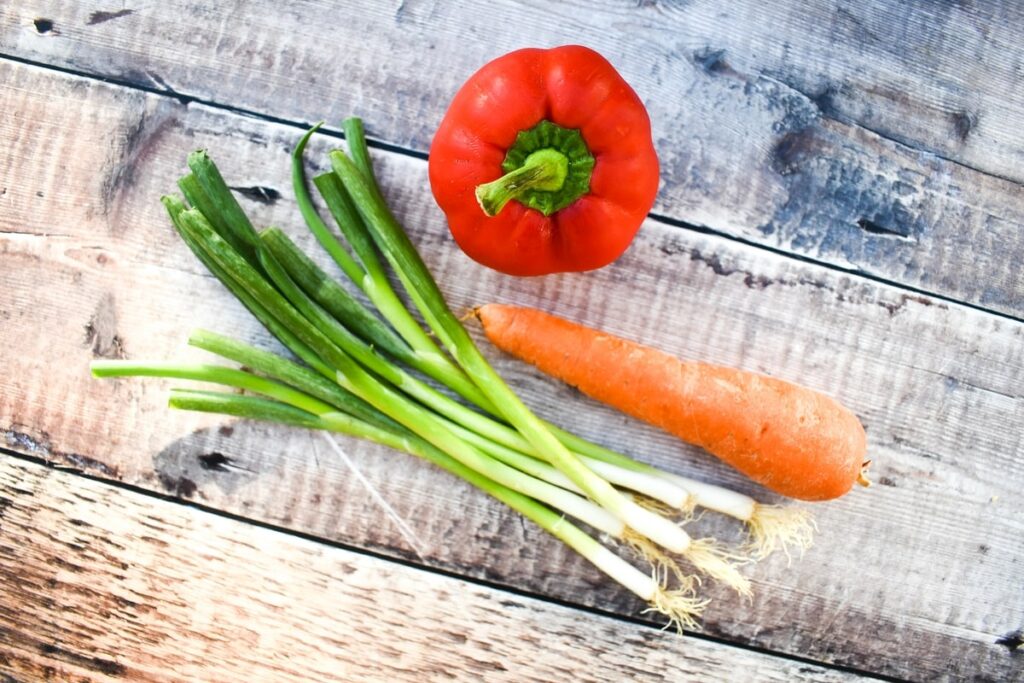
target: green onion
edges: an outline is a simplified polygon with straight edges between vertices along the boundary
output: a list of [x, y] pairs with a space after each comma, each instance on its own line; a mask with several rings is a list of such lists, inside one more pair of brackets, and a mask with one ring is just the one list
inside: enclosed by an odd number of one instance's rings
[[[358, 436], [367, 437], [369, 428], [382, 428], [337, 411], [331, 405], [287, 386], [244, 371], [212, 365], [142, 362], [118, 360], [93, 361], [91, 368], [95, 377], [142, 376], [176, 378], [215, 383], [247, 390], [275, 400], [323, 420], [326, 425], [358, 422], [363, 433]], [[599, 507], [577, 495], [541, 480], [526, 476], [501, 462], [491, 459], [467, 445], [455, 448], [455, 459], [471, 469], [498, 483], [543, 502], [547, 503], [605, 533], [620, 537], [623, 531], [621, 525]], [[442, 434], [443, 428], [439, 420], [437, 430], [426, 430], [428, 434]], [[440, 442], [447, 443], [446, 453], [451, 451], [452, 442], [442, 438]], [[426, 418], [422, 412], [418, 417], [421, 421]], [[316, 426], [311, 422], [302, 426]], [[402, 434], [396, 429], [391, 429], [397, 434]]]
[[169, 406], [176, 409], [214, 413], [279, 423], [308, 428], [318, 428], [322, 423], [318, 416], [279, 402], [267, 399], [220, 392], [193, 390], [172, 389], [169, 399]]
[[[313, 182], [329, 211], [346, 240], [361, 263], [361, 268], [373, 278], [382, 277], [384, 273], [376, 256], [371, 238], [366, 231], [347, 191], [332, 173], [326, 173], [314, 177]], [[331, 244], [342, 245], [329, 232], [325, 238], [321, 238], [317, 231], [311, 227], [326, 250], [333, 255], [332, 247], [326, 245]], [[341, 268], [356, 286], [364, 286], [363, 275], [354, 276], [349, 269]], [[301, 159], [296, 159], [297, 164], [301, 166]]]
[[[252, 370], [277, 380], [365, 421], [390, 429], [399, 429], [399, 425], [355, 395], [341, 387], [333, 380], [274, 354], [222, 335], [204, 330], [195, 330], [189, 337], [188, 344], [236, 362]], [[333, 377], [333, 372], [328, 374]]]
[[349, 117], [343, 121], [342, 125], [352, 158], [355, 165], [367, 181], [370, 187], [380, 201], [385, 203], [377, 181], [365, 136], [363, 122], [357, 117]]
[[[452, 364], [409, 313], [391, 286], [383, 266], [376, 252], [373, 241], [343, 184], [333, 172], [314, 177], [314, 182], [336, 222], [365, 269], [355, 269], [344, 262], [348, 254], [312, 208], [312, 203], [305, 185], [301, 154], [310, 131], [296, 148], [292, 158], [294, 188], [301, 205], [310, 208], [302, 212], [307, 225], [327, 252], [331, 255], [353, 283], [364, 291], [383, 316], [413, 350], [417, 360], [409, 363], [415, 368], [450, 387], [476, 404], [488, 408], [491, 403], [458, 367]], [[380, 343], [384, 337], [379, 335], [373, 341]], [[361, 128], [351, 134], [361, 137]]]
[[[224, 239], [228, 241], [249, 263], [254, 263], [257, 240], [255, 230], [216, 167], [205, 151], [200, 150], [189, 154], [188, 164], [192, 174], [182, 179], [179, 183], [190, 202], [213, 222]], [[194, 196], [195, 202], [188, 194], [186, 188], [193, 185], [192, 178], [202, 191]]]
[[[536, 455], [534, 449], [518, 433], [504, 425], [472, 411], [393, 365], [365, 345], [300, 289], [273, 255], [264, 250], [259, 253], [260, 263], [275, 285], [294, 306], [328, 338], [364, 367], [461, 426], [458, 431], [462, 437], [508, 464], [518, 463], [530, 469], [523, 470], [533, 474], [542, 471], [546, 480], [566, 483], [566, 477], [558, 477], [526, 454]], [[684, 490], [665, 480], [598, 462], [591, 465], [601, 468], [606, 479], [614, 483], [621, 483], [675, 507], [684, 507], [687, 495]], [[264, 241], [272, 236], [268, 231], [262, 234]], [[574, 483], [573, 489], [580, 490]]]
[[332, 234], [315, 209], [307, 187], [302, 157], [309, 140], [322, 124], [322, 122], [312, 127], [300, 140], [292, 154], [292, 182], [300, 212], [311, 231], [323, 247], [347, 276], [358, 285], [362, 282], [365, 272]]
[[608, 576], [650, 604], [652, 608], [668, 617], [677, 628], [698, 628], [694, 616], [699, 614], [709, 602], [693, 597], [690, 587], [668, 591], [654, 578], [633, 567], [565, 518], [531, 498], [499, 484], [465, 466], [423, 441], [371, 426], [339, 413], [330, 414], [326, 419], [271, 400], [233, 394], [188, 390], [172, 390], [170, 404], [172, 408], [216, 413], [283, 423], [303, 427], [326, 430], [367, 439], [423, 458], [459, 477], [502, 502], [569, 546]]
[[336, 319], [344, 322], [360, 338], [380, 348], [397, 360], [410, 364], [418, 363], [418, 357], [398, 335], [323, 271], [278, 228], [269, 228], [260, 232], [261, 242], [302, 290]]
[[330, 154], [333, 167], [350, 193], [378, 246], [392, 266], [410, 297], [430, 326], [474, 382], [511, 423], [526, 437], [538, 452], [562, 472], [591, 498], [637, 532], [673, 552], [686, 553], [692, 543], [689, 535], [674, 523], [643, 508], [620, 494], [604, 479], [597, 475], [562, 445], [496, 373], [477, 348], [462, 325], [448, 307], [436, 283], [405, 233], [383, 203], [380, 193], [343, 152], [335, 151]]
[[142, 376], [173, 378], [215, 383], [259, 393], [296, 408], [315, 415], [332, 412], [333, 408], [328, 404], [285, 385], [244, 371], [215, 365], [147, 362], [140, 362], [124, 360], [98, 360], [91, 363], [91, 370], [94, 376], [102, 378], [109, 377]]
[[[501, 484], [542, 501], [551, 503], [607, 533], [621, 535], [621, 529], [617, 529], [601, 508], [560, 488], [535, 479], [485, 455], [453, 434], [434, 413], [404, 397], [369, 373], [294, 307], [216, 233], [200, 212], [192, 209], [181, 214], [185, 230], [207, 255], [229, 276], [265, 305], [268, 311], [337, 371], [337, 379], [341, 385], [457, 460]], [[265, 265], [272, 265], [267, 252], [261, 251], [259, 255]]]

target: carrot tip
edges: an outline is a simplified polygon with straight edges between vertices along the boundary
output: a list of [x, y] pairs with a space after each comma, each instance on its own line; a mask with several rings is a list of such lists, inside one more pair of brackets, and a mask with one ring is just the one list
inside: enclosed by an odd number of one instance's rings
[[755, 503], [753, 513], [747, 523], [750, 539], [747, 548], [754, 558], [763, 559], [780, 547], [791, 564], [792, 558], [790, 551], [791, 547], [798, 549], [801, 556], [813, 543], [813, 537], [817, 527], [810, 512], [802, 508], [788, 506], [766, 505]]
[[866, 487], [871, 487], [871, 482], [867, 476], [867, 472], [872, 462], [871, 460], [868, 460], [863, 463], [858, 475], [856, 482], [861, 486]]

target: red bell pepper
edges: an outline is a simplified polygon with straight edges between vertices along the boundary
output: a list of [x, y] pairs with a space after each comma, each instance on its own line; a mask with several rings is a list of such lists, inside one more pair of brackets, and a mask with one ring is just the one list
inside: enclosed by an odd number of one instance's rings
[[521, 49], [486, 64], [465, 83], [454, 98], [432, 142], [429, 159], [430, 182], [436, 201], [445, 213], [455, 241], [474, 261], [511, 275], [534, 275], [595, 269], [609, 264], [625, 251], [654, 202], [659, 178], [658, 160], [652, 143], [649, 117], [640, 99], [606, 59], [592, 50], [578, 45], [547, 49]]

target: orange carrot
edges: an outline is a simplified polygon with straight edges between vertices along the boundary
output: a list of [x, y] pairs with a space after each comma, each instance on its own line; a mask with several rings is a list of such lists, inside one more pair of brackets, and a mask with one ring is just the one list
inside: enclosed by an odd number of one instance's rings
[[781, 494], [804, 500], [828, 500], [845, 494], [857, 480], [867, 484], [862, 474], [866, 451], [865, 432], [857, 417], [835, 400], [813, 390], [760, 374], [698, 362], [685, 361], [655, 349], [635, 343], [529, 308], [491, 304], [476, 309], [488, 338], [499, 348], [578, 388], [585, 394], [665, 430], [687, 442], [703, 447], [757, 482]]

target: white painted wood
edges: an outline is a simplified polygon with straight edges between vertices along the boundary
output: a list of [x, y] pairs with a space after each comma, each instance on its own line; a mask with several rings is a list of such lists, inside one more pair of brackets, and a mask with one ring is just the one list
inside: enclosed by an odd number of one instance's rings
[[1016, 2], [758, 2], [547, 2], [511, 0], [279, 3], [262, 1], [201, 6], [175, 2], [129, 4], [114, 14], [104, 3], [24, 2], [0, 11], [0, 52], [128, 83], [295, 121], [363, 115], [372, 136], [424, 153], [456, 88], [483, 63], [513, 48], [582, 42], [599, 50], [616, 65], [649, 106], [664, 182], [654, 211], [660, 215], [1021, 318], [1024, 314], [1024, 279], [1018, 266], [1024, 251], [1024, 134], [1024, 51], [1019, 36], [1024, 17]]
[[[377, 154], [380, 176], [395, 207], [456, 310], [491, 300], [534, 305], [682, 355], [775, 374], [834, 394], [861, 416], [867, 429], [876, 487], [814, 508], [820, 530], [816, 546], [791, 567], [778, 557], [751, 569], [756, 598], [748, 604], [713, 586], [704, 628], [713, 635], [774, 650], [897, 676], [1007, 679], [1020, 674], [1020, 659], [995, 642], [1024, 625], [1019, 563], [1024, 553], [1024, 461], [1019, 435], [1023, 423], [1024, 325], [974, 310], [925, 298], [715, 237], [686, 233], [650, 220], [622, 262], [596, 273], [537, 279], [506, 278], [477, 267], [455, 249], [429, 196], [424, 162], [399, 154]], [[415, 559], [404, 539], [369, 501], [356, 481], [316, 438], [300, 431], [168, 412], [161, 381], [92, 381], [85, 366], [96, 354], [161, 359], [186, 357], [183, 342], [191, 327], [204, 326], [266, 344], [266, 337], [177, 243], [158, 203], [194, 147], [208, 146], [232, 185], [274, 187], [282, 196], [270, 206], [246, 201], [258, 224], [278, 224], [309, 246], [289, 194], [287, 153], [299, 131], [131, 90], [9, 63], [2, 66], [0, 137], [9, 151], [3, 177], [19, 172], [0, 199], [0, 342], [5, 370], [0, 376], [0, 424], [10, 448], [238, 514], [366, 548]], [[361, 471], [417, 532], [428, 564], [564, 600], [629, 615], [643, 608], [567, 551], [495, 503], [406, 456], [343, 440]], [[771, 498], [704, 454], [588, 401], [517, 363], [494, 355], [500, 369], [539, 411], [591, 437], [675, 471]], [[694, 534], [739, 538], [735, 525], [709, 515], [693, 527]], [[321, 164], [330, 140], [316, 139], [310, 153]]]
[[298, 538], [0, 455], [0, 671], [26, 680], [387, 681], [461, 680], [516, 681], [646, 681], [754, 678], [761, 681], [853, 681], [853, 675], [602, 616], [584, 615], [572, 609]]

